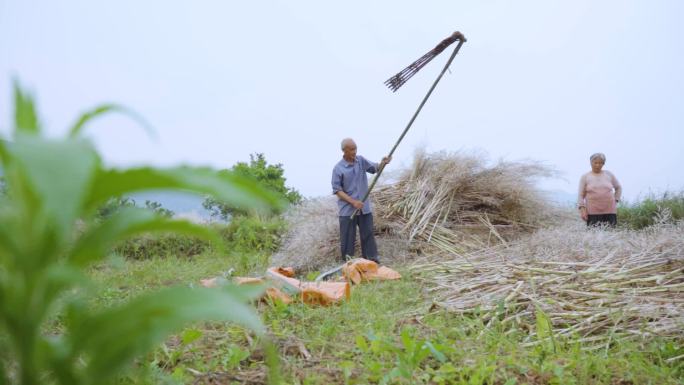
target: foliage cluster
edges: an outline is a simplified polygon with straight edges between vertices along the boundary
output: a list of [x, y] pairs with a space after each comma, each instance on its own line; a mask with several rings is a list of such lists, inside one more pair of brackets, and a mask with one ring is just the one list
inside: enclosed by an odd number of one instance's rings
[[[301, 194], [293, 188], [285, 186], [284, 168], [282, 164], [268, 164], [263, 153], [250, 154], [250, 163], [239, 162], [229, 169], [220, 172], [238, 175], [255, 181], [265, 189], [274, 193], [284, 201], [290, 204], [296, 204], [301, 202], [302, 198]], [[250, 209], [233, 204], [229, 204], [213, 197], [207, 197], [203, 203], [204, 208], [211, 212], [211, 216], [227, 221], [236, 216], [248, 216], [253, 213]]]
[[[233, 218], [228, 224], [217, 223], [206, 226], [213, 228], [219, 235], [224, 249], [236, 254], [261, 254], [266, 255], [274, 252], [279, 248], [282, 235], [286, 225], [284, 220], [277, 216], [241, 216]], [[189, 258], [204, 253], [213, 251], [212, 245], [205, 240], [191, 236], [175, 234], [145, 234], [140, 236], [128, 239], [116, 246], [115, 251], [121, 256], [132, 259], [143, 259], [172, 256]]]
[[644, 199], [638, 201], [634, 203], [621, 203], [618, 208], [618, 222], [620, 226], [638, 230], [658, 223], [678, 221], [684, 219], [684, 192], [675, 193], [669, 192], [664, 192], [660, 196], [652, 194]]

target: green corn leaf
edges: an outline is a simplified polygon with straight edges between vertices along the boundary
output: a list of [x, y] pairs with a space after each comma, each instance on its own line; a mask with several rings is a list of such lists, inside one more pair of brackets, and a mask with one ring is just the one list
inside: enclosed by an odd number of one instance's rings
[[153, 349], [170, 334], [178, 330], [189, 322], [203, 320], [230, 321], [239, 323], [262, 334], [263, 328], [259, 318], [244, 301], [247, 293], [253, 294], [253, 288], [233, 287], [223, 289], [206, 289], [174, 288], [141, 297], [121, 306], [84, 318], [73, 328], [74, 332], [69, 337], [75, 355], [83, 353], [88, 361], [86, 378], [97, 379], [104, 382], [132, 363], [134, 358]]
[[69, 261], [75, 265], [82, 266], [105, 257], [114, 244], [129, 237], [143, 233], [156, 232], [171, 232], [193, 236], [212, 242], [221, 251], [223, 244], [219, 236], [208, 227], [198, 225], [182, 220], [172, 220], [159, 216], [148, 210], [136, 208], [125, 208], [116, 213], [106, 220], [89, 229], [77, 240], [68, 257]]
[[[53, 140], [42, 138], [33, 99], [15, 83], [15, 134], [12, 141], [0, 141], [1, 167], [6, 188], [0, 208], [0, 323], [7, 338], [0, 339], [0, 385], [6, 382], [30, 384], [44, 383], [97, 384], [113, 381], [136, 358], [154, 348], [170, 334], [193, 322], [207, 319], [238, 322], [263, 334], [263, 327], [248, 303], [263, 291], [264, 287], [228, 285], [219, 289], [175, 288], [144, 296], [117, 307], [93, 312], [90, 302], [92, 295], [87, 289], [91, 283], [83, 267], [105, 255], [115, 242], [140, 233], [168, 231], [200, 237], [221, 246], [220, 238], [209, 229], [188, 222], [156, 217], [150, 212], [138, 209], [124, 210], [101, 222], [91, 221], [91, 216], [99, 206], [111, 198], [142, 190], [177, 189], [207, 195], [244, 209], [277, 207], [280, 203], [277, 197], [249, 180], [231, 173], [219, 174], [209, 169], [181, 167], [163, 170], [140, 168], [129, 170], [104, 170], [100, 158], [91, 143], [77, 137], [90, 121], [109, 112], [133, 113], [117, 105], [102, 105], [78, 118], [66, 140]], [[44, 334], [51, 326], [45, 321], [58, 314], [65, 331], [58, 336]]]
[[54, 337], [43, 339], [40, 343], [39, 348], [40, 352], [43, 357], [42, 361], [46, 362], [45, 366], [47, 366], [51, 368], [55, 378], [57, 379], [57, 384], [80, 384], [83, 382], [78, 379], [75, 366], [66, 344], [62, 336], [54, 336]]
[[228, 293], [232, 296], [238, 301], [243, 302], [247, 302], [252, 301], [260, 297], [266, 289], [266, 285], [257, 284], [243, 285], [227, 284], [229, 285], [224, 285], [219, 289], [223, 292]]
[[0, 214], [0, 262], [3, 266], [7, 266], [13, 260], [13, 256], [17, 254], [18, 247], [15, 242], [15, 238], [12, 232], [12, 227], [8, 225], [11, 222], [8, 217], [8, 216]]
[[[5, 360], [4, 357], [0, 356], [0, 363], [3, 363], [3, 365], [0, 365], [0, 385], [4, 385], [8, 383], [7, 375], [6, 374], [4, 364]], [[1, 344], [0, 347], [2, 347]]]
[[106, 202], [109, 198], [135, 192], [148, 190], [175, 189], [202, 194], [208, 194], [228, 204], [264, 210], [270, 208], [276, 208], [282, 206], [283, 202], [273, 193], [260, 187], [253, 181], [241, 176], [224, 172], [220, 173], [207, 168], [181, 167], [161, 170], [150, 168], [141, 168], [125, 170], [109, 170], [101, 171], [97, 176], [88, 197], [87, 206], [92, 209]]
[[43, 313], [39, 320], [43, 320], [52, 313], [59, 310], [59, 305], [56, 300], [67, 290], [77, 286], [86, 287], [90, 282], [84, 272], [75, 268], [61, 264], [55, 264], [46, 269], [44, 278], [38, 281], [33, 300], [36, 305], [40, 304], [44, 305], [42, 309]]
[[15, 117], [14, 121], [15, 127], [15, 134], [23, 133], [26, 134], [40, 134], [40, 126], [34, 104], [33, 96], [26, 92], [22, 91], [18, 81], [14, 80], [14, 87]]
[[121, 105], [113, 104], [103, 104], [92, 109], [81, 115], [69, 131], [69, 137], [74, 138], [80, 134], [86, 124], [92, 120], [103, 115], [114, 112], [121, 113], [129, 117], [138, 123], [142, 127], [145, 129], [150, 136], [154, 136], [154, 132], [150, 125], [138, 114], [134, 111]]
[[39, 238], [20, 233], [17, 242], [23, 242], [22, 249], [27, 250], [34, 250], [34, 254], [47, 253], [56, 249], [70, 237], [76, 220], [81, 216], [83, 202], [89, 189], [100, 161], [90, 142], [80, 140], [60, 141], [43, 139], [39, 137], [19, 135], [14, 142], [6, 143], [3, 164], [13, 207], [17, 211], [16, 220], [30, 221], [30, 228], [43, 230], [34, 232]]
[[[61, 302], [56, 300], [60, 298], [65, 299], [63, 295], [69, 289], [80, 284], [86, 283], [87, 279], [81, 271], [62, 265], [52, 264], [43, 271], [36, 272], [31, 292], [26, 292], [26, 280], [19, 274], [0, 274], [0, 298], [2, 305], [0, 316], [5, 322], [5, 326], [17, 351], [27, 347], [37, 336], [37, 330], [29, 330], [32, 326], [40, 325], [52, 314], [56, 313], [60, 308]], [[27, 335], [33, 336], [30, 340], [25, 339]], [[26, 305], [30, 297], [30, 306]]]

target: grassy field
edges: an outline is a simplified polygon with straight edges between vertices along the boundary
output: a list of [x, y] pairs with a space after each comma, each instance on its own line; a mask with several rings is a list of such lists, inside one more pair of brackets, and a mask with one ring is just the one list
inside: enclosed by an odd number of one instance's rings
[[[684, 366], [681, 359], [668, 360], [684, 353], [684, 348], [670, 341], [654, 341], [641, 344], [616, 341], [607, 349], [584, 351], [581, 345], [571, 340], [556, 340], [552, 343], [523, 348], [520, 343], [527, 332], [512, 326], [495, 325], [487, 329], [477, 317], [462, 317], [449, 314], [432, 306], [430, 296], [422, 285], [420, 277], [399, 266], [398, 270], [405, 276], [401, 281], [372, 283], [353, 287], [352, 300], [339, 306], [324, 308], [301, 305], [258, 304], [258, 308], [271, 339], [278, 348], [282, 384], [365, 384], [372, 383], [425, 384], [675, 384], [684, 382]], [[133, 383], [202, 384], [258, 384], [267, 382], [263, 346], [251, 334], [236, 326], [222, 323], [201, 323], [188, 328], [168, 340], [153, 353], [141, 360], [128, 380]], [[233, 267], [250, 265], [244, 261], [259, 261], [257, 271], [268, 266], [268, 258], [244, 254], [222, 257], [205, 253], [191, 258], [170, 257], [142, 260], [112, 259], [91, 271], [101, 293], [95, 306], [110, 305], [152, 289], [173, 285], [196, 285], [200, 279], [214, 276]], [[239, 268], [237, 274], [248, 273]]]

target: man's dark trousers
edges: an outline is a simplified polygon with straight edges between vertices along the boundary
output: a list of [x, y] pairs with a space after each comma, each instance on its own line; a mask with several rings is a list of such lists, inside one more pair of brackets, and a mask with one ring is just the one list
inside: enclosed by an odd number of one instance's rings
[[356, 227], [359, 227], [361, 242], [362, 257], [374, 261], [378, 260], [376, 243], [373, 233], [373, 218], [372, 213], [356, 215], [352, 221], [349, 216], [339, 216], [341, 251], [343, 260], [347, 256], [354, 256], [355, 243], [356, 237]]

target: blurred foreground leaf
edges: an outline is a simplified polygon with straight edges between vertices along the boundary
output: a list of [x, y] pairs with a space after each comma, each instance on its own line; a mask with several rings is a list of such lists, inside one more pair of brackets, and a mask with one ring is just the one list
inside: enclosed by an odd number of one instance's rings
[[[276, 195], [239, 176], [201, 168], [180, 167], [162, 170], [149, 167], [126, 170], [106, 169], [91, 142], [77, 136], [84, 125], [95, 117], [114, 111], [120, 111], [121, 107], [105, 106], [87, 113], [78, 119], [67, 138], [59, 140], [42, 138], [32, 98], [15, 83], [15, 129], [12, 141], [0, 140], [0, 158], [4, 179], [3, 197], [0, 201], [0, 364], [0, 384], [11, 383], [26, 385], [53, 383], [64, 384], [99, 384], [113, 382], [141, 355], [155, 348], [169, 335], [191, 322], [205, 319], [236, 322], [259, 333], [263, 331], [260, 320], [248, 304], [259, 292], [260, 288], [231, 286], [221, 289], [171, 288], [134, 299], [118, 307], [95, 311], [88, 306], [90, 282], [83, 269], [105, 258], [116, 243], [132, 236], [148, 232], [174, 232], [201, 237], [222, 247], [219, 237], [209, 229], [186, 221], [173, 220], [150, 211], [132, 208], [123, 209], [103, 220], [95, 220], [98, 206], [129, 193], [143, 190], [176, 189], [216, 198], [244, 208], [267, 210], [276, 208], [281, 203]], [[60, 334], [46, 335], [48, 322], [60, 321]]]

